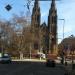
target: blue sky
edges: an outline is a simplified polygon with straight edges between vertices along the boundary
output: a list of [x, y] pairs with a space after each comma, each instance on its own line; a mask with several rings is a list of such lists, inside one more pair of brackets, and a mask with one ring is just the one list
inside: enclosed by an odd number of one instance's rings
[[[56, 1], [56, 6], [58, 15], [58, 19], [64, 19], [65, 20], [65, 24], [63, 20], [58, 20], [58, 38], [62, 38], [57, 40], [60, 42], [62, 40], [63, 36], [63, 24], [64, 26], [64, 37], [67, 37], [71, 35], [71, 34], [75, 35], [75, 0], [59, 0], [61, 1]], [[24, 16], [26, 14], [27, 10], [26, 6], [23, 5], [26, 5], [27, 1], [28, 0], [0, 0], [0, 19], [3, 19], [10, 20], [11, 17], [12, 19], [12, 14], [15, 14], [13, 13], [20, 15], [22, 11], [23, 13], [24, 11]], [[41, 23], [45, 21], [47, 24], [48, 15], [50, 7], [51, 1], [42, 1], [40, 2], [41, 14]], [[5, 7], [8, 3], [9, 4], [13, 7], [12, 8], [9, 12], [5, 9]], [[33, 7], [33, 5], [32, 7], [33, 3], [32, 1], [31, 6], [31, 10]]]

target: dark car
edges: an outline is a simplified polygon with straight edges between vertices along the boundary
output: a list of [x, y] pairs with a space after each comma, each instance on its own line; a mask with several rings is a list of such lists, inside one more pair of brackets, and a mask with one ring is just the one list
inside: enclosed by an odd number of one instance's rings
[[11, 61], [11, 57], [8, 55], [4, 55], [0, 57], [0, 63], [10, 63]]
[[47, 59], [46, 62], [46, 66], [49, 67], [55, 67], [55, 61], [51, 59]]

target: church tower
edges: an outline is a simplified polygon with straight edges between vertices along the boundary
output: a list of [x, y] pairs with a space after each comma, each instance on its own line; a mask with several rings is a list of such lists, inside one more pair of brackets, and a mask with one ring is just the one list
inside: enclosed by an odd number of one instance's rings
[[48, 21], [48, 25], [49, 37], [49, 51], [52, 53], [56, 52], [57, 48], [57, 10], [55, 6], [55, 0], [52, 0], [51, 5], [51, 7], [49, 11]]
[[34, 5], [32, 12], [31, 21], [31, 25], [32, 37], [32, 49], [35, 50], [39, 50], [40, 48], [40, 35], [39, 37], [40, 33], [40, 9], [38, 0], [35, 0]]

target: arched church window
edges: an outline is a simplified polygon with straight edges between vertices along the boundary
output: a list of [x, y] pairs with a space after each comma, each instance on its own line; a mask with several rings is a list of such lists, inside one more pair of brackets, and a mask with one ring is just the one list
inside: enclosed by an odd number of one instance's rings
[[52, 16], [52, 25], [54, 22], [54, 16]]
[[57, 16], [54, 16], [54, 22], [55, 24], [57, 20]]
[[58, 18], [56, 16], [52, 16], [52, 24], [55, 24], [57, 20], [56, 18]]
[[34, 43], [34, 49], [38, 49], [38, 43]]

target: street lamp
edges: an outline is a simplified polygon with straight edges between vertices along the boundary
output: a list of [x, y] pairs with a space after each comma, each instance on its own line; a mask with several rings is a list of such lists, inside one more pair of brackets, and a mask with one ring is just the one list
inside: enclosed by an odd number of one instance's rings
[[62, 20], [63, 22], [63, 40], [64, 38], [64, 31], [65, 19], [59, 19], [57, 20]]
[[[64, 38], [64, 31], [65, 19], [59, 19], [57, 20], [62, 20], [63, 22], [63, 40]], [[63, 65], [64, 61], [64, 53], [62, 49], [62, 54], [61, 58], [62, 58], [61, 62]]]

